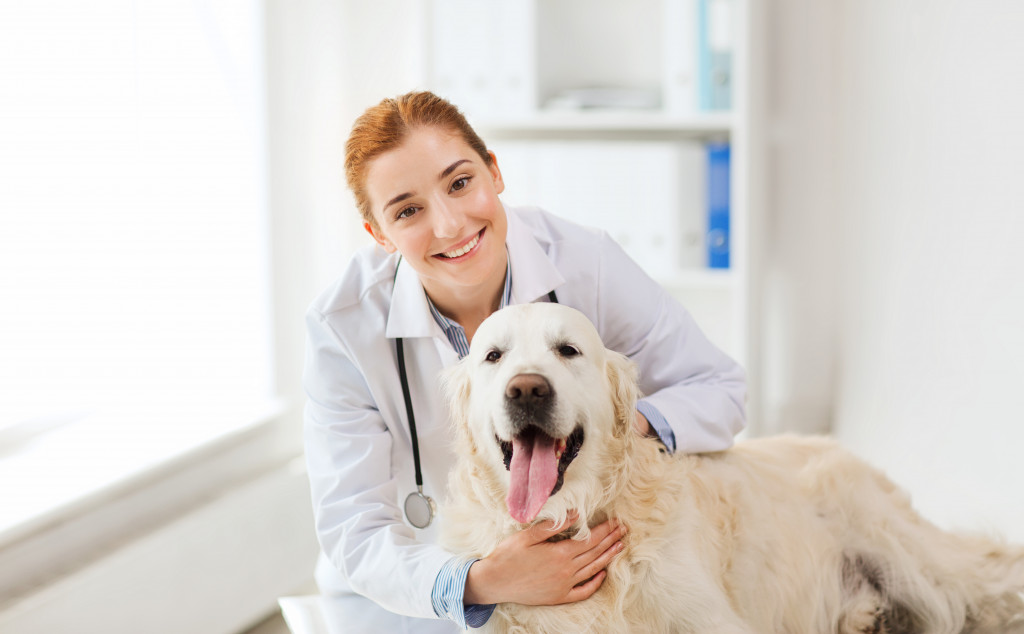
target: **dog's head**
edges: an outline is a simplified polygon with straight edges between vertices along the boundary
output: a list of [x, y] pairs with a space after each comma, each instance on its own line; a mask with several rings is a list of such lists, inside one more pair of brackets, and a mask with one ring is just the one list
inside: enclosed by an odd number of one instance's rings
[[549, 515], [557, 518], [591, 494], [587, 491], [600, 486], [602, 465], [609, 465], [608, 455], [615, 443], [632, 433], [636, 396], [636, 367], [623, 355], [606, 349], [592, 323], [580, 312], [560, 304], [540, 303], [506, 307], [487, 318], [475, 333], [468, 356], [446, 374], [445, 385], [462, 452], [471, 454], [503, 489], [509, 513], [517, 522], [531, 523], [547, 504]]

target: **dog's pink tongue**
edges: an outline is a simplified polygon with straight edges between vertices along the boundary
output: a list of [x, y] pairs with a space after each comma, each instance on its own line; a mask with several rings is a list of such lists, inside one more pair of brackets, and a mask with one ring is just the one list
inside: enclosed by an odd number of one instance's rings
[[513, 453], [510, 465], [510, 486], [506, 501], [511, 517], [522, 523], [528, 523], [534, 519], [549, 497], [556, 483], [558, 473], [554, 439], [542, 433], [537, 433], [525, 439], [517, 438], [513, 439]]

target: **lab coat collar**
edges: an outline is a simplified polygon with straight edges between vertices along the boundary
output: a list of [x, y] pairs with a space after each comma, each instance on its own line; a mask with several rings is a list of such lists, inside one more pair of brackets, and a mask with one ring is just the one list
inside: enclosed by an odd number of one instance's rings
[[407, 263], [399, 261], [387, 322], [386, 333], [387, 338], [444, 337], [443, 332], [431, 315], [425, 291], [415, 270]]
[[508, 222], [507, 245], [512, 275], [512, 304], [517, 304], [533, 302], [564, 284], [565, 279], [540, 244], [528, 225], [519, 216], [516, 211], [505, 205]]
[[[507, 217], [508, 229], [506, 244], [511, 269], [512, 291], [511, 304], [517, 304], [531, 302], [546, 295], [564, 283], [564, 279], [530, 229], [514, 210], [503, 203]], [[417, 274], [411, 266], [405, 264], [398, 267], [386, 329], [387, 338], [410, 337], [445, 337], [444, 332], [432, 317], [425, 292]]]

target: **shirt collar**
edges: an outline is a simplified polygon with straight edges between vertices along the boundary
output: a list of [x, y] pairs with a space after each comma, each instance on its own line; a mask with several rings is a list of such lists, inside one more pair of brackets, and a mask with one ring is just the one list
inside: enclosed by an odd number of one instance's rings
[[[450, 330], [454, 329], [463, 329], [461, 325], [445, 316], [440, 312], [427, 296], [427, 303], [432, 316], [437, 325], [443, 330], [450, 340], [452, 337]], [[505, 308], [510, 303], [511, 295], [511, 267], [506, 266], [506, 273], [503, 291], [500, 302], [499, 309]]]

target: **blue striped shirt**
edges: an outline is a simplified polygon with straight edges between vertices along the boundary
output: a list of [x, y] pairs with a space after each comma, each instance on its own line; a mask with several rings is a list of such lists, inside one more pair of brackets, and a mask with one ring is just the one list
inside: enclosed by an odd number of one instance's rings
[[[464, 595], [466, 579], [470, 568], [478, 559], [461, 559], [453, 556], [440, 570], [432, 590], [431, 599], [435, 613], [438, 617], [450, 619], [464, 629], [468, 627], [478, 628], [486, 624], [496, 605], [464, 605]], [[469, 344], [464, 328], [459, 324], [443, 315], [427, 297], [428, 305], [435, 322], [441, 327], [450, 343], [458, 354], [460, 359], [469, 353]], [[665, 419], [655, 407], [641, 400], [637, 404], [637, 408], [646, 418], [670, 452], [675, 452], [675, 440], [673, 432]], [[499, 309], [506, 307], [511, 302], [511, 268], [507, 266], [504, 286]]]

